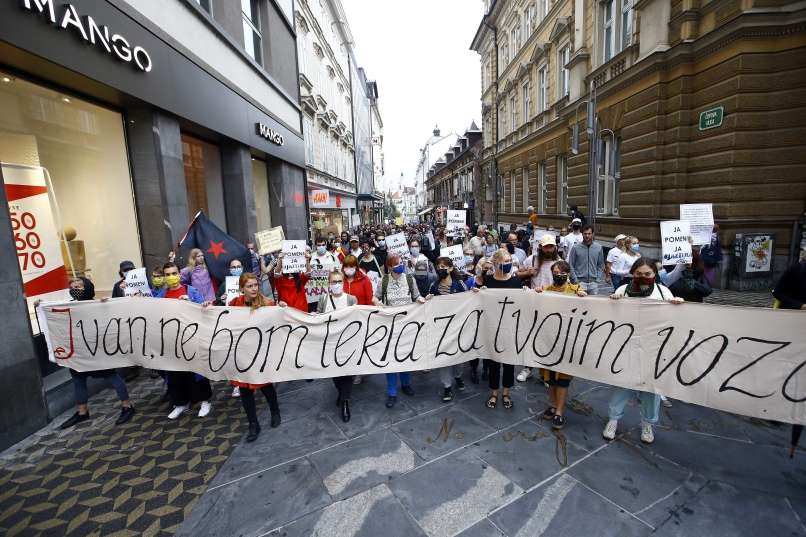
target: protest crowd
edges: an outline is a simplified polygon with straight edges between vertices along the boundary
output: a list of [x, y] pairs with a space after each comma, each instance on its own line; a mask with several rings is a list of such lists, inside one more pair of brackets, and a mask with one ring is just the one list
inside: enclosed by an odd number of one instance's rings
[[[487, 289], [509, 288], [527, 293], [562, 293], [584, 298], [593, 295], [609, 296], [613, 300], [644, 298], [675, 303], [700, 302], [711, 293], [721, 250], [716, 225], [709, 244], [692, 247], [690, 261], [668, 265], [642, 255], [638, 238], [622, 233], [609, 240], [616, 244], [608, 249], [596, 241], [595, 230], [576, 208], [572, 208], [567, 228], [557, 232], [537, 228], [533, 210], [524, 225], [495, 230], [483, 225], [452, 228], [434, 223], [363, 225], [344, 232], [320, 232], [310, 241], [282, 241], [282, 248], [260, 253], [254, 242], [241, 246], [242, 252], [227, 259], [213, 258], [187, 240], [179, 245], [188, 253], [184, 264], [171, 251], [165, 263], [150, 270], [147, 295], [153, 298], [187, 300], [203, 305], [245, 308], [293, 308], [310, 315], [320, 315], [356, 305], [384, 308], [425, 302], [439, 295], [483, 292]], [[516, 382], [538, 382], [545, 385], [551, 402], [541, 415], [556, 430], [566, 425], [566, 400], [572, 376], [545, 369], [521, 369], [495, 361], [474, 359], [464, 364], [445, 367], [425, 373], [438, 376], [442, 386], [441, 401], [448, 403], [470, 383], [488, 383], [489, 395], [478, 412], [495, 410], [499, 405], [506, 411], [515, 406], [509, 392]], [[175, 419], [192, 409], [202, 418], [213, 412], [211, 382], [195, 372], [151, 371], [153, 379], [161, 376], [165, 384], [164, 401], [171, 405], [166, 418]], [[613, 387], [609, 405], [609, 420], [603, 426], [602, 437], [613, 441], [628, 402], [635, 397], [639, 402], [642, 442], [652, 443], [661, 405], [672, 406], [672, 402], [661, 395]], [[122, 407], [117, 423], [125, 423], [136, 414], [122, 377], [114, 369], [81, 373], [71, 370], [78, 409], [61, 427], [67, 428], [89, 419], [86, 376], [104, 377], [116, 391]], [[239, 397], [248, 420], [247, 442], [255, 441], [262, 430], [257, 416], [255, 392], [260, 391], [269, 403], [271, 428], [281, 426], [281, 412], [274, 384], [250, 384], [231, 379], [232, 397]], [[774, 295], [781, 308], [806, 310], [806, 256], [787, 271], [776, 286]], [[363, 381], [359, 375], [332, 378], [337, 393], [336, 408], [342, 421], [351, 420], [351, 391]], [[395, 407], [400, 393], [411, 397], [417, 389], [410, 373], [387, 373], [385, 407]], [[92, 281], [76, 278], [69, 283], [72, 300], [94, 300]], [[136, 268], [132, 262], [123, 260], [113, 297], [125, 296], [128, 273]], [[224, 277], [214, 275], [213, 262], [222, 266]]]

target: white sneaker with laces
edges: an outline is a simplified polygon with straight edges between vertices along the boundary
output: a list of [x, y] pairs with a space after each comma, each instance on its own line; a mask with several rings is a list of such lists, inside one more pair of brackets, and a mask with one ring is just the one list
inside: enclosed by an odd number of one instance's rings
[[168, 416], [168, 420], [169, 419], [173, 420], [178, 418], [183, 413], [188, 410], [188, 406], [186, 405], [183, 405], [179, 406], [175, 406], [171, 412]]
[[233, 389], [232, 393], [232, 397], [235, 398], [241, 397], [240, 396], [240, 390], [239, 386], [235, 386]]
[[653, 426], [649, 423], [643, 422], [642, 424], [641, 441], [647, 444], [650, 444], [654, 442], [654, 437]]
[[520, 382], [524, 382], [529, 378], [532, 376], [532, 372], [531, 368], [524, 368], [517, 376], [517, 381]]
[[618, 426], [618, 420], [609, 420], [602, 434], [604, 438], [608, 440], [612, 440], [615, 438]]
[[198, 417], [205, 417], [210, 413], [212, 406], [210, 402], [208, 401], [203, 401], [201, 404], [200, 409], [198, 413]]

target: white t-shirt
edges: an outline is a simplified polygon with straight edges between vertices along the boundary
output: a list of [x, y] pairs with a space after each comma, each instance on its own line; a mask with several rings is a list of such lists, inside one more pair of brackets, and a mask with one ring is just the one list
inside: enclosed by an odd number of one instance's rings
[[327, 298], [325, 306], [325, 313], [331, 311], [343, 309], [349, 306], [348, 297], [347, 293], [343, 293], [338, 297], [331, 295]]
[[623, 253], [623, 250], [617, 247], [614, 247], [609, 250], [606, 261], [608, 263], [614, 264]]
[[317, 253], [312, 254], [311, 259], [311, 265], [312, 269], [317, 269], [321, 267], [322, 270], [332, 271], [342, 268], [338, 257], [335, 253], [327, 252], [321, 256]]
[[622, 252], [611, 267], [611, 273], [620, 276], [627, 276], [635, 261], [640, 258], [640, 255], [636, 255], [626, 252]]
[[583, 237], [581, 233], [570, 233], [561, 239], [562, 245], [565, 252], [570, 252], [574, 245], [583, 242]]

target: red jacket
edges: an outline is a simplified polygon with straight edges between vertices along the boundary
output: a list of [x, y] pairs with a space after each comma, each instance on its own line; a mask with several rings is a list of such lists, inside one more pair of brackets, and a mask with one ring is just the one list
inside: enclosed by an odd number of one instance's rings
[[344, 292], [345, 292], [355, 297], [358, 305], [372, 305], [373, 291], [371, 281], [361, 270], [357, 269], [353, 280], [351, 283], [345, 276], [344, 281]]
[[305, 286], [309, 279], [305, 273], [300, 273], [300, 286], [299, 291], [296, 287], [295, 279], [284, 276], [285, 275], [275, 276], [273, 280], [275, 290], [276, 290], [278, 301], [285, 302], [288, 306], [299, 310], [306, 313], [308, 312], [308, 306]]

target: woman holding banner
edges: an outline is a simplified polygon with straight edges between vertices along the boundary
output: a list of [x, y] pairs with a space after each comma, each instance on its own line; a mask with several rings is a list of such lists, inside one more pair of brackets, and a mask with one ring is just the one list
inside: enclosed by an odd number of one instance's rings
[[[231, 381], [240, 391], [241, 402], [248, 419], [248, 430], [246, 441], [251, 442], [256, 440], [261, 430], [257, 415], [254, 391], [258, 389], [262, 392], [268, 403], [271, 415], [270, 425], [273, 429], [280, 425], [281, 419], [276, 390], [273, 384], [269, 383], [263, 384], [253, 384], [236, 381]], [[239, 284], [241, 295], [230, 300], [228, 305], [232, 307], [249, 307], [252, 312], [261, 307], [276, 305], [273, 300], [264, 296], [261, 292], [259, 279], [255, 274], [247, 272], [240, 275]]]
[[[605, 439], [613, 440], [616, 434], [619, 420], [623, 415], [625, 406], [632, 396], [637, 396], [639, 400], [642, 423], [641, 441], [648, 444], [654, 441], [653, 425], [658, 422], [661, 395], [622, 388], [614, 388], [609, 404], [609, 420], [602, 434]], [[657, 282], [656, 261], [646, 258], [640, 258], [634, 262], [629, 272], [631, 278], [630, 282], [619, 287], [609, 298], [614, 299], [621, 299], [625, 297], [658, 300], [662, 300], [675, 304], [680, 304], [684, 302], [682, 298], [676, 298], [670, 290]]]
[[306, 269], [304, 273], [287, 273], [283, 271], [283, 267], [284, 253], [278, 254], [278, 261], [275, 267], [274, 280], [273, 282], [275, 291], [277, 293], [278, 305], [282, 307], [287, 306], [308, 313], [308, 308], [307, 295], [305, 287], [309, 279], [311, 268], [311, 257], [310, 253], [305, 251], [306, 263]]
[[[318, 302], [317, 307], [317, 313], [322, 314], [340, 310], [357, 304], [358, 302], [355, 296], [345, 292], [344, 287], [344, 276], [341, 271], [332, 271], [329, 276], [329, 285], [328, 294], [321, 297]], [[341, 420], [346, 423], [350, 421], [351, 415], [349, 401], [351, 394], [353, 382], [353, 375], [333, 377], [333, 382], [338, 392], [336, 404], [341, 410]], [[354, 256], [348, 256], [345, 261], [349, 258]]]

